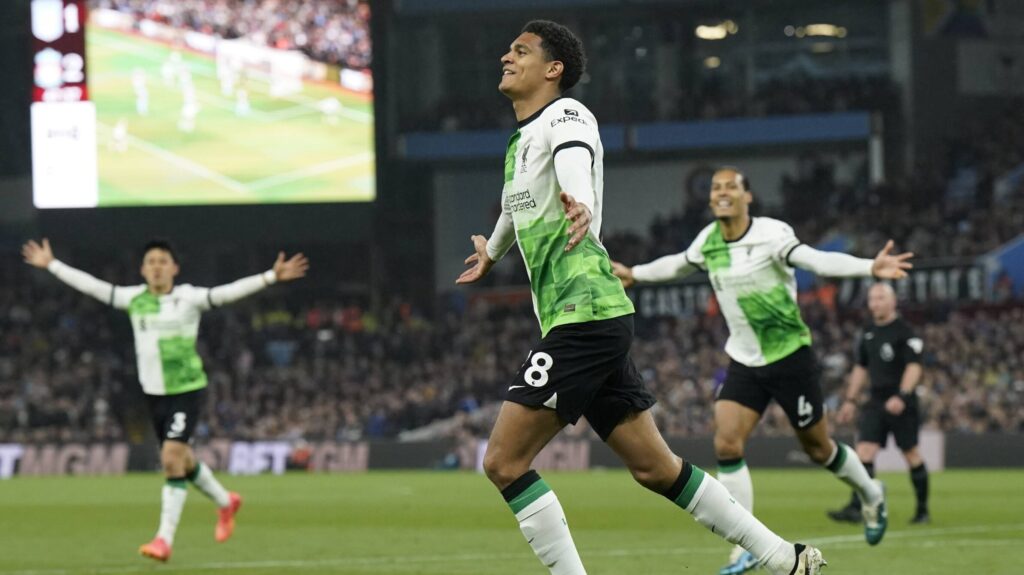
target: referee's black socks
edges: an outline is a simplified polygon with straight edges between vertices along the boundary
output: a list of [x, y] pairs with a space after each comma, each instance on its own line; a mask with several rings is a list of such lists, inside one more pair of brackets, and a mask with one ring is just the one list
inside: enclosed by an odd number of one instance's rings
[[917, 514], [923, 514], [928, 512], [928, 494], [929, 488], [928, 473], [924, 461], [919, 465], [910, 469], [910, 475], [917, 501]]

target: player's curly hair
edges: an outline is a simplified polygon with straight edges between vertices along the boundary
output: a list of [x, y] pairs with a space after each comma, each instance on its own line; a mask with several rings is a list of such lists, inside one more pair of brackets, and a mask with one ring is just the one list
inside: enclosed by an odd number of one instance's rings
[[143, 259], [150, 250], [157, 249], [167, 252], [171, 257], [172, 261], [175, 263], [179, 263], [178, 255], [173, 245], [169, 240], [162, 238], [154, 238], [147, 242], [142, 251]]
[[568, 91], [577, 84], [585, 70], [587, 61], [582, 42], [573, 32], [563, 25], [547, 20], [534, 20], [527, 23], [521, 32], [535, 34], [543, 40], [541, 45], [547, 56], [549, 61], [562, 61], [564, 68], [559, 83], [559, 87], [562, 92]]

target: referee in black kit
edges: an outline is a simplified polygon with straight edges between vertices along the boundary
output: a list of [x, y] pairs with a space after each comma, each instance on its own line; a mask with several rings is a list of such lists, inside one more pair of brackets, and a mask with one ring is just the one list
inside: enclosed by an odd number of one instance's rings
[[[918, 435], [921, 419], [915, 390], [922, 375], [921, 357], [923, 348], [923, 340], [916, 336], [911, 326], [898, 316], [896, 295], [892, 287], [885, 283], [876, 283], [869, 290], [868, 305], [874, 322], [865, 328], [857, 343], [856, 360], [842, 406], [836, 415], [836, 423], [841, 424], [853, 421], [862, 391], [870, 376], [870, 397], [862, 407], [856, 452], [869, 473], [874, 477], [874, 459], [890, 433], [907, 461], [917, 503], [911, 524], [926, 524], [930, 522], [928, 507], [928, 472], [918, 449]], [[846, 507], [828, 512], [829, 517], [837, 521], [861, 523], [861, 503], [855, 492]]]

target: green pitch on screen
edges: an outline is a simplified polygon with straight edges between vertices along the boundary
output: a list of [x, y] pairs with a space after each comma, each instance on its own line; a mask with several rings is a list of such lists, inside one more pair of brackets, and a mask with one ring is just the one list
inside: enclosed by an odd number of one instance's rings
[[[99, 175], [99, 206], [295, 203], [374, 200], [375, 193], [375, 170], [372, 98], [321, 83], [305, 82], [301, 92], [280, 99], [269, 96], [269, 83], [252, 78], [244, 81], [250, 105], [248, 114], [238, 115], [236, 96], [222, 94], [214, 58], [182, 51], [180, 61], [190, 69], [199, 109], [191, 133], [180, 128], [184, 96], [179, 84], [165, 85], [161, 69], [171, 57], [172, 47], [132, 35], [91, 27], [86, 37], [90, 98], [96, 104]], [[147, 115], [139, 115], [133, 77], [143, 73], [149, 98]], [[334, 98], [341, 106], [333, 113], [324, 112], [319, 103]]]
[[[332, 475], [298, 473], [281, 476], [220, 477], [226, 487], [240, 491], [245, 498], [233, 538], [222, 545], [214, 542], [215, 506], [191, 486], [170, 563], [161, 566], [136, 555], [137, 546], [151, 539], [157, 528], [162, 479], [157, 473], [119, 477], [45, 478], [22, 477], [0, 482], [0, 575], [75, 575], [96, 574], [223, 575], [545, 575], [547, 571], [532, 553], [502, 497], [483, 475], [454, 472], [374, 472]], [[906, 574], [921, 575], [1016, 575], [1024, 572], [1024, 489], [1024, 471], [948, 471], [932, 475], [932, 525], [908, 526], [915, 502], [907, 473], [882, 474], [890, 489], [890, 531], [878, 547], [867, 547], [860, 526], [831, 523], [824, 512], [847, 501], [849, 489], [822, 470], [753, 470], [756, 513], [783, 536], [819, 544], [830, 564], [824, 575]], [[723, 565], [731, 548], [668, 501], [637, 486], [625, 470], [581, 473], [542, 473], [562, 503], [589, 575], [713, 575]]]

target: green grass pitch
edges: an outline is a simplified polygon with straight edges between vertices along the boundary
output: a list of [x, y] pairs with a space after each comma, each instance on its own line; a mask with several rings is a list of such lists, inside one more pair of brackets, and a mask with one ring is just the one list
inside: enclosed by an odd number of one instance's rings
[[[107, 478], [17, 478], [0, 484], [0, 575], [167, 574], [235, 574], [456, 575], [460, 574], [523, 575], [547, 573], [523, 539], [507, 506], [483, 476], [469, 473], [437, 472], [375, 472], [351, 475], [290, 474], [285, 476], [221, 477], [227, 487], [240, 491], [246, 499], [234, 538], [223, 545], [213, 542], [214, 506], [199, 493], [191, 490], [170, 562], [164, 566], [135, 555], [137, 546], [151, 538], [157, 525], [161, 479], [154, 474]], [[860, 527], [833, 524], [823, 512], [843, 502], [849, 493], [827, 473], [815, 470], [754, 470], [756, 513], [784, 537], [818, 543], [830, 564], [825, 575], [856, 574], [1018, 574], [1024, 571], [1024, 471], [949, 471], [932, 475], [932, 525], [909, 527], [913, 496], [906, 474], [882, 475], [889, 485], [891, 527], [886, 539], [875, 549], [864, 544]], [[638, 487], [624, 470], [581, 473], [544, 473], [565, 508], [578, 547], [591, 575], [714, 575], [730, 548], [664, 499]]]
[[[236, 115], [236, 97], [222, 95], [214, 58], [182, 51], [182, 62], [190, 69], [199, 109], [191, 133], [179, 128], [184, 100], [182, 89], [176, 83], [166, 86], [161, 72], [172, 51], [170, 46], [140, 37], [92, 26], [87, 33], [87, 58], [90, 98], [96, 104], [99, 175], [99, 202], [101, 206], [372, 201], [376, 192], [372, 100], [330, 85], [305, 81], [302, 92], [283, 98], [271, 98], [268, 83], [250, 78], [245, 82], [252, 109], [247, 115]], [[149, 98], [148, 113], [142, 116], [137, 110], [133, 74], [144, 73]], [[322, 112], [317, 103], [329, 98], [337, 99], [342, 106], [333, 119]], [[128, 134], [118, 140], [114, 135], [120, 121]]]

